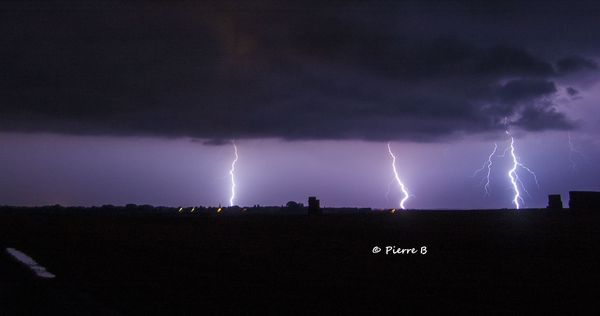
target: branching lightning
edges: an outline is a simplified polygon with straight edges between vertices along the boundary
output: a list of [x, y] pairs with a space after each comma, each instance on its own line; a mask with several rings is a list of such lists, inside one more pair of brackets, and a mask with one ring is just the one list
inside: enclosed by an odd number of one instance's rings
[[502, 158], [506, 157], [507, 152], [510, 150], [510, 146], [507, 146], [501, 155], [499, 155], [497, 156]]
[[[540, 187], [537, 176], [534, 171], [520, 162], [516, 153], [515, 145], [515, 141], [509, 130], [509, 123], [508, 118], [504, 118], [504, 124], [506, 127], [506, 133], [510, 139], [509, 145], [503, 150], [502, 154], [496, 154], [498, 147], [497, 143], [494, 144], [494, 148], [481, 168], [474, 171], [472, 178], [487, 168], [487, 174], [482, 180], [486, 181], [485, 186], [484, 184], [485, 195], [489, 195], [490, 176], [493, 163], [492, 159], [495, 155], [498, 157], [506, 157], [507, 153], [509, 153], [512, 160], [512, 167], [509, 169], [507, 174], [513, 189], [514, 193], [512, 201], [516, 209], [520, 209], [521, 205], [524, 201], [521, 192], [523, 192], [531, 197], [526, 187], [518, 175], [519, 168], [524, 170], [530, 174], [534, 180], [538, 188]], [[568, 143], [572, 144], [570, 138]]]
[[235, 143], [236, 142], [232, 142], [233, 146], [235, 155], [231, 165], [231, 169], [230, 169], [229, 173], [231, 177], [231, 195], [229, 201], [230, 206], [234, 206], [235, 191], [236, 187], [235, 177], [234, 175], [236, 162], [237, 162], [239, 157], [237, 147]]
[[572, 140], [571, 135], [572, 134], [568, 133], [568, 138], [569, 150], [569, 160], [571, 164], [572, 169], [573, 173], [577, 171], [577, 163], [576, 165], [574, 154], [578, 155], [582, 158], [586, 158], [586, 157], [583, 153], [576, 149], [576, 148]]
[[520, 209], [524, 201], [522, 194], [523, 192], [531, 197], [531, 196], [525, 185], [519, 177], [519, 168], [529, 173], [539, 188], [539, 182], [537, 176], [533, 170], [520, 162], [516, 153], [515, 141], [508, 128], [505, 132], [510, 137], [510, 143], [504, 150], [502, 154], [496, 154], [498, 150], [498, 146], [495, 142], [494, 148], [480, 169], [475, 170], [472, 176], [473, 177], [487, 169], [487, 173], [481, 182], [486, 181], [484, 186], [485, 195], [489, 195], [490, 177], [493, 164], [493, 156], [504, 157], [509, 153], [512, 161], [511, 167], [508, 171], [507, 174], [513, 189], [514, 195], [512, 201], [516, 209]]
[[485, 194], [485, 195], [489, 195], [489, 189], [490, 181], [491, 169], [493, 162], [492, 163], [492, 158], [495, 154], [498, 148], [497, 143], [494, 143], [494, 148], [490, 155], [489, 154], [488, 158], [486, 162], [485, 161], [482, 167], [474, 171], [473, 176], [474, 177], [485, 169], [487, 168], [487, 173], [485, 177], [486, 182], [484, 186]]
[[525, 170], [530, 173], [538, 186], [539, 188], [539, 183], [536, 175], [531, 169], [524, 165], [519, 161], [517, 156], [515, 152], [514, 138], [507, 129], [506, 133], [510, 138], [510, 152], [512, 159], [512, 168], [508, 172], [508, 176], [512, 185], [514, 193], [513, 202], [516, 208], [516, 209], [520, 209], [520, 205], [519, 201], [523, 202], [523, 198], [521, 197], [521, 193], [519, 189], [519, 184], [523, 189], [523, 191], [529, 194], [519, 177], [517, 172], [519, 167]]
[[391, 149], [390, 143], [388, 142], [387, 146], [389, 154], [392, 158], [392, 170], [393, 168], [394, 177], [401, 191], [402, 191], [403, 197], [400, 202], [400, 208], [404, 210], [405, 210], [405, 203], [408, 199], [409, 198], [409, 194], [405, 186], [400, 179], [400, 178], [397, 171], [395, 163], [396, 162], [396, 158]]
[[[522, 200], [518, 187], [517, 182], [518, 176], [516, 172], [516, 170], [518, 166], [518, 161], [514, 152], [514, 139], [511, 135], [510, 151], [513, 161], [513, 165], [511, 169], [509, 170], [508, 175], [513, 186], [513, 189], [515, 193], [513, 200], [513, 204], [515, 205], [516, 209], [520, 208], [519, 200]], [[507, 133], [508, 135], [508, 130]]]
[[538, 179], [536, 174], [531, 169], [524, 165], [520, 163], [519, 162], [519, 167], [523, 168], [525, 170], [532, 175], [533, 178], [535, 182], [537, 187], [539, 188], [540, 187]]

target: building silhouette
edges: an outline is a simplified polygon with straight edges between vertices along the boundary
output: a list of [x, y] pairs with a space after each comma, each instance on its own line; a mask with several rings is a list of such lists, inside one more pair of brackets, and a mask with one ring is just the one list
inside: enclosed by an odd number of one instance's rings
[[600, 210], [600, 192], [586, 191], [569, 191], [569, 208], [572, 209], [589, 210], [596, 209]]
[[320, 202], [316, 197], [312, 196], [308, 198], [308, 214], [311, 215], [317, 215], [322, 214], [322, 211], [320, 207]]
[[563, 205], [562, 201], [561, 196], [560, 194], [552, 194], [548, 196], [548, 204], [547, 208], [550, 209], [563, 209]]

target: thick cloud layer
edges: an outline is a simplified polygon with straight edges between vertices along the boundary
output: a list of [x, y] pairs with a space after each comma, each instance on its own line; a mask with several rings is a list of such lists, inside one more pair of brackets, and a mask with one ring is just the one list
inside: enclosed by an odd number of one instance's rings
[[[60, 6], [35, 3], [2, 5], [0, 40], [0, 129], [6, 131], [48, 131], [81, 134], [184, 136], [216, 140], [208, 144], [221, 144], [221, 139], [272, 137], [290, 139], [346, 139], [435, 141], [462, 134], [488, 133], [505, 129], [507, 123], [531, 131], [571, 129], [576, 126], [556, 105], [555, 100], [561, 90], [571, 96], [578, 93], [578, 74], [599, 71], [593, 55], [594, 40], [578, 33], [582, 28], [600, 26], [600, 21], [588, 18], [587, 12], [599, 12], [591, 3], [580, 2], [579, 20], [571, 20], [572, 9], [561, 2], [537, 6], [534, 2], [525, 7], [510, 4], [505, 6], [477, 6], [471, 3], [390, 4], [386, 2], [321, 5], [307, 2], [288, 5], [267, 2], [249, 5], [245, 2], [189, 4], [146, 3], [124, 4], [75, 3]], [[540, 24], [552, 28], [559, 23], [564, 29], [549, 43], [540, 41]], [[570, 49], [555, 49], [557, 42], [564, 42]], [[511, 24], [514, 36], [507, 40], [506, 31]], [[559, 90], [558, 81], [567, 86]]]

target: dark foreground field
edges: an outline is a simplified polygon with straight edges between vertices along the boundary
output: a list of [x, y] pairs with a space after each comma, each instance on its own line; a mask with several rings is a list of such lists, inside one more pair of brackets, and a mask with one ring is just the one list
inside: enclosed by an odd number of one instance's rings
[[[301, 215], [256, 215], [191, 217], [127, 215], [20, 214], [16, 212], [0, 213], [0, 310], [2, 315], [23, 314], [184, 314], [273, 312], [279, 314], [314, 312], [367, 314], [386, 311], [401, 314], [415, 312], [551, 312], [568, 311], [573, 313], [597, 312], [600, 272], [598, 257], [600, 237], [600, 212], [548, 211], [481, 211], [407, 212], [391, 214], [327, 215], [312, 217]], [[49, 280], [39, 279], [5, 253], [6, 247], [13, 247], [27, 253], [57, 277]], [[404, 248], [427, 248], [427, 254], [385, 254], [385, 246]], [[371, 253], [375, 245], [383, 249], [380, 254]]]

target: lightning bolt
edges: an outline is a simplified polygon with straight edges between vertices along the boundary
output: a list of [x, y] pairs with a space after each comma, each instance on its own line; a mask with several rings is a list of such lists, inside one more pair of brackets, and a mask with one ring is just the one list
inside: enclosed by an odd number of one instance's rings
[[516, 172], [516, 170], [518, 166], [518, 161], [514, 152], [514, 139], [511, 135], [510, 151], [513, 161], [513, 167], [509, 170], [508, 175], [513, 186], [513, 189], [515, 193], [513, 200], [513, 204], [515, 205], [516, 209], [520, 209], [519, 200], [520, 198], [522, 201], [518, 187], [517, 182], [518, 176]]
[[507, 146], [501, 155], [498, 155], [498, 157], [502, 157], [502, 158], [506, 157], [507, 152], [510, 150], [510, 146]]
[[519, 161], [515, 151], [514, 138], [507, 129], [506, 133], [510, 138], [511, 142], [509, 147], [512, 160], [512, 168], [508, 172], [508, 176], [513, 187], [514, 195], [513, 199], [513, 203], [518, 211], [520, 208], [519, 200], [524, 204], [524, 201], [519, 190], [519, 184], [522, 188], [529, 196], [529, 193], [520, 179], [518, 173], [518, 168], [524, 169], [531, 174], [537, 185], [539, 188], [539, 183], [536, 175], [531, 169], [524, 165]]
[[405, 203], [407, 199], [408, 201], [409, 195], [409, 194], [405, 186], [400, 179], [396, 168], [395, 161], [396, 163], [396, 158], [391, 149], [390, 143], [388, 141], [387, 145], [388, 151], [392, 159], [392, 167], [394, 175], [394, 177], [399, 187], [403, 194], [403, 197], [400, 202], [400, 208], [404, 210], [405, 210]]
[[497, 143], [494, 143], [494, 148], [490, 155], [488, 157], [487, 161], [485, 161], [482, 167], [478, 169], [474, 172], [472, 177], [474, 177], [479, 173], [485, 169], [487, 166], [487, 173], [485, 178], [486, 182], [484, 186], [485, 194], [489, 196], [489, 191], [490, 179], [491, 169], [493, 162], [492, 163], [492, 158], [495, 154], [498, 148]]
[[237, 147], [235, 143], [236, 142], [232, 142], [234, 150], [235, 157], [233, 161], [232, 160], [231, 168], [229, 172], [231, 179], [231, 195], [229, 201], [230, 206], [234, 206], [235, 190], [236, 186], [235, 177], [234, 175], [236, 162], [237, 162], [239, 157]]
[[568, 133], [568, 137], [569, 151], [570, 149], [569, 156], [569, 161], [570, 161], [573, 172], [577, 172], [577, 165], [574, 158], [574, 154], [578, 155], [582, 158], [586, 158], [586, 157], [583, 153], [576, 149], [572, 140], [570, 132]]

